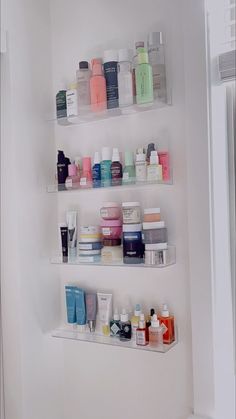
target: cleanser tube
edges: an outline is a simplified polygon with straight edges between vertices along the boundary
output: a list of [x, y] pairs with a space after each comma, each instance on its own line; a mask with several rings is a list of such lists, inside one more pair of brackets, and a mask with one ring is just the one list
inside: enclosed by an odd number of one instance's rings
[[86, 293], [85, 300], [86, 298], [86, 312], [87, 322], [91, 333], [95, 331], [96, 320], [97, 308], [97, 295], [93, 293]]
[[109, 336], [110, 334], [109, 325], [112, 313], [112, 294], [98, 293], [97, 292], [98, 302], [98, 311], [99, 319], [102, 325], [102, 331], [104, 335]]
[[79, 324], [80, 328], [79, 329], [84, 332], [85, 331], [86, 321], [86, 316], [85, 297], [85, 293], [83, 289], [77, 288], [75, 290], [75, 294], [76, 314], [76, 321], [78, 326]]
[[67, 263], [68, 261], [68, 226], [67, 228], [66, 224], [60, 224], [61, 243], [62, 247], [62, 257], [63, 263]]
[[65, 286], [66, 300], [67, 318], [67, 322], [70, 324], [75, 324], [76, 322], [76, 310], [75, 295], [75, 291], [76, 287], [72, 286]]
[[71, 260], [75, 259], [77, 255], [77, 212], [75, 211], [68, 211], [66, 215], [67, 224], [68, 230], [68, 241], [69, 259]]

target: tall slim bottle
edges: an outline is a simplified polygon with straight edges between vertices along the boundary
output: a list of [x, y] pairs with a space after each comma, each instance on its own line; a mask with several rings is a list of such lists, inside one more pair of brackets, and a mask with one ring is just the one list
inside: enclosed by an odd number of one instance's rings
[[79, 63], [79, 68], [76, 73], [77, 84], [78, 88], [78, 113], [88, 111], [88, 108], [90, 104], [90, 81], [91, 73], [89, 67], [89, 63], [86, 61], [82, 61], [80, 62]]
[[159, 98], [163, 100], [167, 100], [166, 79], [166, 74], [165, 59], [163, 39], [162, 32], [151, 32], [148, 37], [148, 52], [150, 65], [152, 66], [153, 75], [153, 79], [154, 97]]
[[106, 83], [105, 79], [103, 75], [101, 59], [93, 59], [91, 64], [92, 68], [92, 75], [90, 81], [90, 89], [91, 107], [92, 111], [96, 112], [103, 111], [107, 108], [106, 87]]
[[134, 101], [136, 104], [136, 85], [135, 74], [135, 70], [138, 64], [138, 49], [140, 48], [144, 48], [145, 44], [144, 41], [139, 41], [135, 43], [135, 54], [132, 61], [132, 70], [133, 88]]
[[153, 79], [152, 68], [149, 62], [147, 50], [144, 48], [138, 48], [138, 65], [135, 70], [136, 86], [136, 98], [137, 104], [144, 104], [153, 102], [154, 97], [153, 94]]
[[130, 50], [126, 49], [120, 49], [119, 52], [118, 75], [119, 102], [119, 106], [121, 107], [128, 106], [133, 104], [133, 87], [132, 70], [132, 66], [130, 57], [131, 55]]
[[104, 74], [106, 81], [107, 106], [108, 109], [116, 108], [119, 106], [118, 95], [118, 55], [116, 50], [107, 50], [105, 51], [104, 52]]

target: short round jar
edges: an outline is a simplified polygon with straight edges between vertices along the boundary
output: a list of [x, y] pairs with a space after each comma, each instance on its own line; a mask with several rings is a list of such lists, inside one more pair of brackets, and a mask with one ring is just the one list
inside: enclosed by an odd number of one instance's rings
[[141, 223], [138, 224], [124, 224], [123, 227], [123, 260], [125, 264], [139, 264], [143, 262], [144, 247], [142, 241]]
[[100, 210], [100, 213], [101, 217], [105, 220], [117, 220], [121, 218], [121, 209], [119, 204], [115, 202], [106, 202], [102, 204], [104, 205], [103, 206]]
[[102, 244], [99, 240], [99, 242], [93, 242], [89, 243], [79, 242], [79, 250], [100, 250], [102, 248]]
[[122, 234], [122, 225], [121, 220], [103, 220], [101, 224], [102, 237], [106, 239], [106, 238], [111, 239], [120, 239]]
[[147, 222], [143, 223], [143, 242], [146, 244], [163, 243], [167, 243], [167, 229], [164, 222]]
[[122, 203], [123, 223], [126, 224], [136, 224], [141, 222], [141, 210], [140, 203], [138, 202], [125, 202], [123, 203]]
[[120, 247], [121, 241], [122, 240], [112, 240], [106, 239], [102, 242], [104, 246], [101, 253], [101, 257], [102, 263], [109, 264], [114, 263], [118, 263], [122, 262], [123, 252], [121, 245]]
[[146, 208], [148, 209], [144, 209], [144, 218], [143, 216], [144, 222], [159, 222], [161, 219], [161, 213], [160, 208]]
[[91, 226], [81, 226], [80, 229], [80, 234], [83, 235], [93, 235], [100, 234], [101, 231], [100, 226], [95, 225], [97, 226], [89, 225]]

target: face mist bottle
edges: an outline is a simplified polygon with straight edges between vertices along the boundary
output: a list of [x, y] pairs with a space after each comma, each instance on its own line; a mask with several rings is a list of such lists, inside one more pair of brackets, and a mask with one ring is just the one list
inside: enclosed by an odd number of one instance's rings
[[136, 98], [137, 104], [144, 104], [153, 102], [154, 97], [153, 94], [153, 79], [152, 68], [149, 63], [148, 54], [146, 48], [138, 48], [138, 65], [135, 70], [136, 86]]
[[99, 59], [93, 59], [92, 62], [92, 76], [90, 80], [90, 87], [91, 107], [92, 111], [96, 112], [100, 112], [105, 110], [107, 108], [106, 87], [106, 83], [105, 79], [103, 75], [101, 60]]
[[90, 104], [90, 81], [91, 73], [89, 67], [89, 63], [86, 61], [83, 61], [79, 62], [79, 68], [76, 73], [77, 84], [78, 88], [78, 102], [79, 112], [83, 111], [87, 111]]
[[124, 308], [122, 311], [122, 313], [120, 316], [120, 333], [119, 337], [121, 341], [124, 341], [131, 340], [132, 332], [131, 326], [131, 322], [129, 321], [128, 314]]
[[92, 175], [91, 162], [91, 158], [89, 157], [84, 157], [82, 160], [82, 174], [80, 180], [80, 187], [83, 188], [88, 188], [92, 187]]
[[130, 57], [130, 50], [126, 49], [120, 49], [119, 52], [118, 75], [119, 102], [119, 106], [121, 107], [128, 106], [133, 104], [133, 86], [132, 71], [132, 67]]
[[150, 65], [152, 66], [153, 75], [153, 79], [154, 95], [159, 98], [163, 100], [167, 100], [166, 81], [166, 77], [165, 58], [163, 40], [162, 32], [151, 32], [148, 37], [148, 52]]

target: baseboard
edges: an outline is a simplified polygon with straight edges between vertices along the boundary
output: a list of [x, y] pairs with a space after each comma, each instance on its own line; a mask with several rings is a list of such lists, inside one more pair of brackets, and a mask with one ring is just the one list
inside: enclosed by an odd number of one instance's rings
[[205, 417], [201, 416], [192, 414], [193, 415], [191, 415], [186, 419], [212, 419], [208, 417], [203, 416]]

